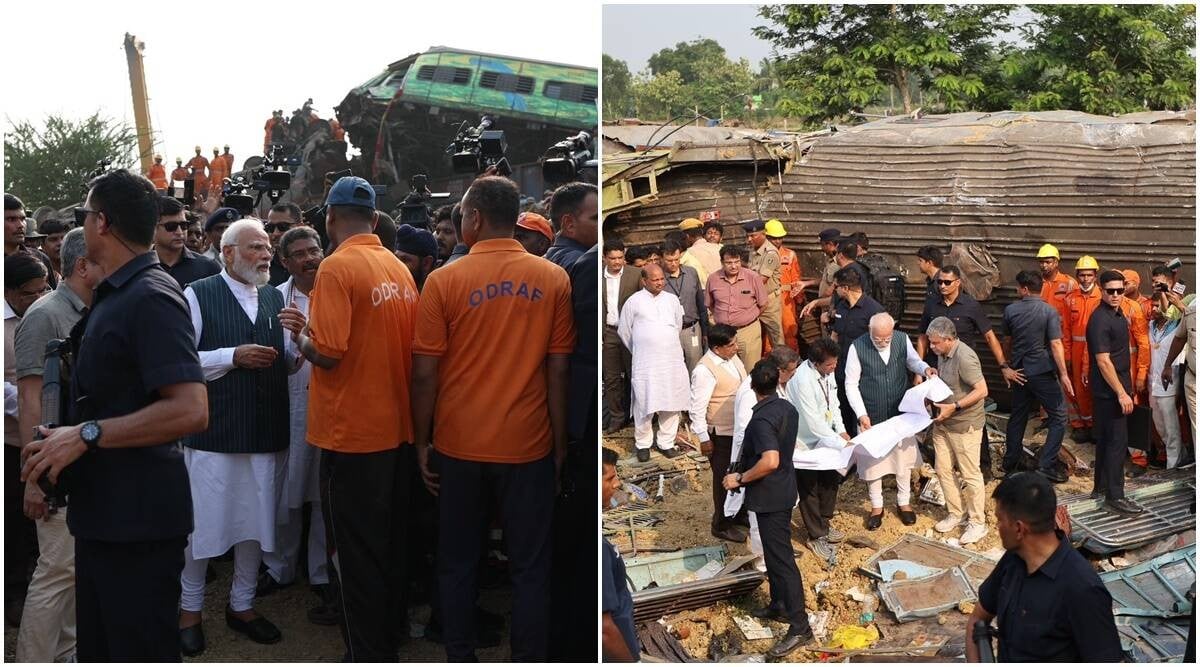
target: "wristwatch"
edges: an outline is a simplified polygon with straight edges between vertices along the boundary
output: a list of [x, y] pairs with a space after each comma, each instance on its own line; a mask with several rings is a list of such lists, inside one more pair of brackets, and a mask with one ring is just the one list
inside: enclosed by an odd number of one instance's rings
[[1002, 369], [1010, 369], [1010, 364], [1007, 362], [1003, 362], [1005, 363], [1001, 363], [999, 367]]
[[737, 472], [739, 473], [735, 473], [736, 479], [737, 482], [739, 486], [742, 484], [742, 472]]
[[87, 447], [88, 451], [92, 451], [99, 448], [99, 442], [102, 432], [100, 427], [97, 421], [93, 420], [81, 424], [80, 435]]
[[960, 411], [961, 410], [961, 406], [960, 406], [958, 401], [956, 401], [955, 400], [954, 405], [956, 411]]

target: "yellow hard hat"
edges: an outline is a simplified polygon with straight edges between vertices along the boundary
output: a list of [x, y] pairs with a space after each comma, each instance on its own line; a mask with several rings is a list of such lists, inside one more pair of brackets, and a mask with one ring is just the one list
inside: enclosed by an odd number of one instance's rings
[[1096, 259], [1092, 256], [1084, 255], [1077, 261], [1075, 268], [1076, 271], [1085, 270], [1090, 270], [1099, 271], [1100, 267]]
[[703, 227], [703, 223], [697, 218], [686, 218], [678, 225], [679, 229], [684, 231], [692, 229], [698, 229]]
[[782, 223], [776, 219], [771, 219], [766, 222], [764, 231], [766, 236], [774, 238], [781, 238], [786, 236], [786, 231]]
[[1038, 252], [1037, 257], [1038, 259], [1049, 258], [1061, 259], [1060, 253], [1054, 245], [1048, 243], [1043, 245], [1042, 245]]

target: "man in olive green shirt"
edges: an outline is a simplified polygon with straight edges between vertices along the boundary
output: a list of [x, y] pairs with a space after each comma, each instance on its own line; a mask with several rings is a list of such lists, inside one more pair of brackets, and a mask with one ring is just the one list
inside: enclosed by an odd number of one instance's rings
[[[953, 393], [944, 403], [935, 404], [939, 411], [935, 421], [932, 436], [935, 454], [935, 467], [949, 515], [934, 526], [937, 532], [950, 533], [965, 522], [967, 526], [958, 541], [962, 544], [975, 543], [987, 535], [984, 512], [985, 488], [979, 461], [979, 444], [985, 419], [984, 402], [987, 396], [987, 387], [978, 356], [972, 349], [960, 341], [953, 321], [945, 317], [936, 317], [928, 326], [926, 333], [931, 347], [938, 356], [938, 375]], [[955, 468], [963, 477], [966, 489], [961, 495], [954, 476]], [[966, 496], [966, 518], [964, 512], [962, 494]]]
[[765, 223], [760, 219], [753, 219], [742, 224], [751, 247], [749, 268], [758, 273], [762, 280], [767, 297], [767, 302], [760, 319], [764, 333], [768, 338], [773, 348], [785, 345], [782, 328], [781, 293], [781, 261], [779, 253], [773, 244], [767, 242], [765, 231]]

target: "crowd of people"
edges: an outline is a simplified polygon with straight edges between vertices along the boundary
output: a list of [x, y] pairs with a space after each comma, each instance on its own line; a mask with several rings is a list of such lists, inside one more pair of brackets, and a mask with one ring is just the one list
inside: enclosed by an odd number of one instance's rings
[[[1136, 516], [1144, 509], [1124, 495], [1127, 458], [1131, 475], [1141, 474], [1149, 463], [1172, 469], [1195, 461], [1182, 433], [1195, 433], [1195, 303], [1177, 279], [1178, 261], [1154, 267], [1152, 294], [1141, 295], [1137, 271], [1102, 268], [1091, 255], [1078, 258], [1074, 279], [1060, 272], [1058, 248], [1048, 243], [1030, 256], [1030, 267], [1013, 276], [1019, 298], [1005, 307], [999, 329], [966, 288], [964, 273], [940, 246], [922, 246], [915, 259], [926, 280], [918, 328], [906, 333], [884, 302], [883, 280], [865, 234], [823, 229], [817, 239], [826, 261], [820, 276], [803, 277], [796, 253], [782, 246], [788, 232], [778, 220], [743, 222], [746, 243], [724, 243], [720, 221], [688, 218], [655, 246], [627, 247], [620, 238], [605, 235], [602, 285], [604, 425], [610, 435], [632, 423], [636, 461], [648, 462], [655, 447], [666, 459], [680, 456], [680, 444], [695, 441], [710, 463], [713, 495], [712, 534], [722, 540], [751, 543], [770, 579], [771, 603], [754, 615], [789, 622], [790, 631], [769, 652], [779, 658], [811, 640], [800, 581], [790, 547], [792, 507], [797, 505], [810, 551], [829, 563], [845, 535], [832, 526], [839, 488], [852, 473], [866, 483], [871, 509], [862, 519], [866, 530], [877, 530], [885, 521], [883, 478], [895, 476], [897, 518], [908, 527], [919, 520], [912, 504], [912, 472], [931, 456], [946, 506], [934, 529], [967, 545], [988, 536], [985, 495], [992, 473], [985, 417], [989, 390], [981, 356], [993, 358], [1012, 397], [1001, 470], [1005, 481], [994, 494], [1005, 515], [994, 519], [1009, 550], [1011, 526], [1022, 521], [1043, 559], [1055, 551], [1052, 503], [1046, 528], [1046, 499], [1068, 476], [1059, 454], [1069, 425], [1074, 443], [1096, 443], [1092, 495], [1121, 516]], [[933, 422], [924, 448], [915, 436], [899, 438], [881, 457], [856, 448], [845, 466], [811, 463], [815, 449], [856, 447], [853, 438], [900, 414], [900, 401], [911, 387], [937, 377], [950, 393], [931, 407]], [[1161, 447], [1152, 452], [1130, 448], [1130, 421], [1135, 410], [1149, 410]], [[1040, 407], [1048, 434], [1034, 461], [1025, 458], [1027, 423]], [[1057, 647], [1041, 659], [1089, 659], [1095, 652]], [[637, 647], [605, 644], [606, 655], [637, 655]], [[1067, 620], [1059, 618], [1043, 627], [1021, 632], [1057, 632]], [[621, 635], [606, 624], [606, 643]]]
[[[473, 660], [477, 648], [498, 645], [504, 620], [476, 605], [481, 580], [494, 575], [485, 551], [498, 531], [513, 593], [509, 643], [513, 660], [594, 661], [595, 584], [577, 573], [594, 569], [596, 370], [597, 190], [585, 182], [559, 186], [535, 212], [523, 210], [518, 185], [494, 174], [478, 177], [458, 202], [432, 212], [432, 229], [393, 223], [364, 179], [346, 176], [330, 186], [321, 219], [309, 220], [292, 203], [277, 204], [262, 221], [223, 206], [201, 217], [147, 178], [120, 169], [96, 177], [72, 221], [43, 221], [40, 237], [26, 233], [26, 206], [17, 196], [5, 194], [6, 620], [18, 628], [17, 661], [176, 660], [206, 651], [203, 611], [210, 559], [231, 558], [233, 573], [223, 620], [234, 631], [262, 645], [280, 642], [284, 632], [255, 609], [255, 599], [306, 579], [315, 594], [308, 622], [340, 626], [347, 661], [396, 661], [409, 634], [409, 608], [427, 598], [431, 610], [424, 636], [444, 644], [448, 660]], [[61, 403], [46, 371], [68, 368], [61, 415], [48, 420], [43, 408]], [[47, 357], [47, 343], [65, 339], [69, 366]]]

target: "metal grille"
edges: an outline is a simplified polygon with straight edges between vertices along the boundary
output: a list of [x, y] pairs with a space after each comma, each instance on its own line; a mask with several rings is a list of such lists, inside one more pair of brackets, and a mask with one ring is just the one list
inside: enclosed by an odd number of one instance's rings
[[503, 92], [512, 92], [522, 94], [530, 94], [534, 92], [535, 83], [532, 77], [489, 71], [484, 71], [481, 75], [479, 83], [480, 87], [492, 89]]

